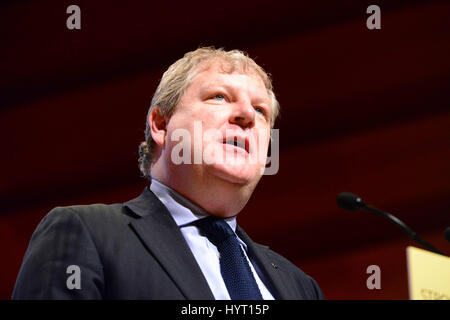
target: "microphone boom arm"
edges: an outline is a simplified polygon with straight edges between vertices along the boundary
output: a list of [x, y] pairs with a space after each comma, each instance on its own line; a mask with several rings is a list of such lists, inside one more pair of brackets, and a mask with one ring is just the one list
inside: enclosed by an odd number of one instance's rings
[[438, 254], [444, 255], [444, 254], [421, 238], [404, 223], [399, 219], [392, 215], [386, 212], [380, 210], [372, 206], [368, 205], [363, 205], [362, 208], [366, 210], [380, 215], [386, 219], [392, 222], [401, 228], [407, 235], [427, 249]]

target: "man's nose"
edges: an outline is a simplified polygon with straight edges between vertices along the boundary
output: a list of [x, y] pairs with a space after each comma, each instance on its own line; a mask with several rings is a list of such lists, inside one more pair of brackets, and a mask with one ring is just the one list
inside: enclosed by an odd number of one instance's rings
[[242, 102], [237, 102], [233, 105], [233, 109], [230, 115], [229, 122], [240, 126], [243, 128], [250, 128], [254, 126], [255, 118], [255, 111], [253, 107], [250, 103], [245, 101], [240, 101]]

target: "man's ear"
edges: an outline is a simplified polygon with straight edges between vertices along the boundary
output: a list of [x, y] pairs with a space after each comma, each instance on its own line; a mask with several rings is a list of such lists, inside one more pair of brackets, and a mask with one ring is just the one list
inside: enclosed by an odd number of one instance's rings
[[148, 122], [150, 130], [151, 135], [156, 144], [162, 147], [164, 145], [167, 132], [166, 125], [167, 127], [167, 121], [166, 117], [162, 115], [159, 106], [155, 106], [151, 111], [148, 118]]

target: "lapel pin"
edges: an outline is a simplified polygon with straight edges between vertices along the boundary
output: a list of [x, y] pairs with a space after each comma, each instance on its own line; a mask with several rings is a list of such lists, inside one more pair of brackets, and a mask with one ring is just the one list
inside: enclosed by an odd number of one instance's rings
[[274, 269], [277, 269], [278, 268], [278, 264], [277, 266], [276, 264], [272, 262], [271, 264]]

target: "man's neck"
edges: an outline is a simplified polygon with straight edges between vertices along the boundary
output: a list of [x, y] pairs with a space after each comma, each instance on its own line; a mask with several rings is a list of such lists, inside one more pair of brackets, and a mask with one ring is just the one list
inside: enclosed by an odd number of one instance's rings
[[224, 218], [235, 216], [243, 209], [248, 200], [247, 194], [249, 192], [245, 190], [246, 186], [232, 184], [217, 178], [203, 177], [202, 181], [197, 181], [197, 177], [186, 177], [163, 175], [156, 171], [152, 171], [152, 179], [155, 179], [170, 188], [174, 190], [182, 196], [212, 215]]

